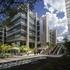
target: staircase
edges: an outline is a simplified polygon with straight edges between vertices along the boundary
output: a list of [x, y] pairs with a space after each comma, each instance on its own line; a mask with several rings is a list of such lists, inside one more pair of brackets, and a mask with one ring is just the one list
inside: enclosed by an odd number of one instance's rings
[[49, 50], [49, 55], [55, 55], [64, 54], [64, 50], [63, 47], [54, 47], [54, 48]]

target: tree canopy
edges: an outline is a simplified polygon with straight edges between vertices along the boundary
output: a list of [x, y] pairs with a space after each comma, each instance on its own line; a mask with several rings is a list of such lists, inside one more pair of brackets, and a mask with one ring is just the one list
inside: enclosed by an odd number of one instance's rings
[[35, 6], [36, 2], [42, 1], [40, 0], [0, 0], [0, 17], [2, 13], [4, 17], [3, 18], [2, 16], [3, 20], [5, 16], [5, 18], [8, 18], [8, 16], [12, 17], [13, 16], [17, 13], [18, 9], [18, 7], [25, 4], [29, 4], [29, 7], [32, 11], [34, 8], [34, 4]]
[[7, 9], [9, 9], [13, 7], [15, 8], [19, 6], [20, 4], [29, 3], [30, 9], [32, 10], [33, 9], [35, 4], [37, 1], [42, 1], [40, 0], [0, 0], [0, 13], [4, 13]]
[[70, 55], [70, 42], [67, 38], [66, 36], [64, 39], [64, 44], [63, 44], [66, 49], [66, 53]]

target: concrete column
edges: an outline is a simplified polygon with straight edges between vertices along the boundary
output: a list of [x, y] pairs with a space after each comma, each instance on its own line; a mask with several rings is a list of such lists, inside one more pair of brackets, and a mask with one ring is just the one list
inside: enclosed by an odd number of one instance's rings
[[36, 30], [35, 39], [35, 48], [37, 48], [37, 12], [36, 14], [36, 21], [35, 22], [36, 28], [35, 32]]
[[27, 40], [26, 44], [29, 48], [29, 4], [27, 4]]
[[4, 45], [4, 29], [3, 27], [2, 34], [2, 39]]

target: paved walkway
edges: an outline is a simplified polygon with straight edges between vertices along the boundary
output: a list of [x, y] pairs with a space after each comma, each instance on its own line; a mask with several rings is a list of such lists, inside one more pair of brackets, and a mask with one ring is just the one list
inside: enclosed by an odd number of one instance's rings
[[40, 58], [44, 57], [48, 58], [46, 57], [62, 57], [62, 55], [24, 55], [22, 56], [16, 56], [9, 58], [0, 59], [0, 63], [13, 61], [25, 59], [33, 58], [38, 57], [42, 57]]

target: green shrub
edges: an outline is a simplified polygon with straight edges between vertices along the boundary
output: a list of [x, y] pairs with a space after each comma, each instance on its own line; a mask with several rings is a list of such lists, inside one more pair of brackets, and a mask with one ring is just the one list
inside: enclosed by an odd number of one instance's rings
[[32, 51], [32, 49], [31, 49], [27, 46], [22, 45], [20, 48], [20, 52], [25, 53], [29, 51]]

